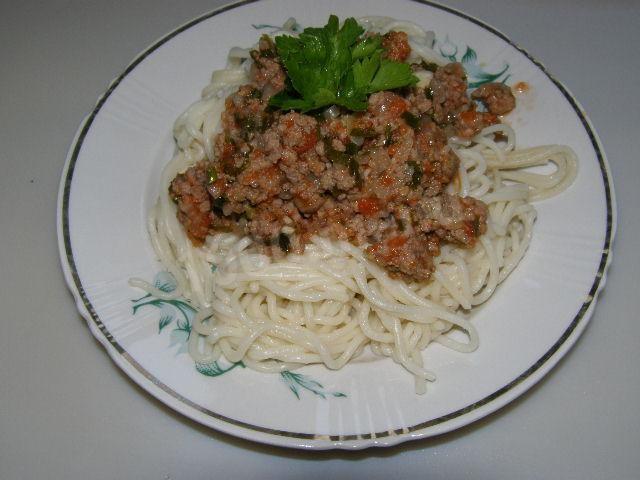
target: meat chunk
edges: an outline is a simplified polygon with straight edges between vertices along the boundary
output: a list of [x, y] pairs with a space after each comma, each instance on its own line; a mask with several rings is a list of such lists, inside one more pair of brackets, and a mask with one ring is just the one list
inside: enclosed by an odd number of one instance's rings
[[447, 194], [443, 194], [438, 196], [424, 199], [419, 202], [415, 211], [415, 215], [418, 221], [417, 229], [426, 233], [434, 232], [439, 237], [444, 240], [457, 243], [469, 247], [474, 246], [478, 237], [486, 231], [486, 221], [488, 213], [486, 205], [482, 202], [471, 197], [463, 198]]
[[432, 103], [430, 99], [428, 99], [424, 88], [412, 88], [406, 97], [410, 105], [410, 109], [411, 113], [418, 116], [423, 114], [429, 111], [432, 106]]
[[416, 140], [417, 150], [420, 155], [423, 174], [420, 182], [425, 189], [426, 196], [433, 196], [439, 194], [442, 190], [444, 186], [451, 182], [457, 172], [459, 164], [458, 158], [447, 144], [447, 138], [444, 131], [433, 122], [427, 119], [422, 122], [416, 133]]
[[176, 176], [169, 187], [170, 196], [176, 201], [178, 208], [177, 217], [183, 225], [189, 238], [197, 245], [202, 244], [207, 235], [213, 219], [210, 198], [206, 187], [209, 180], [206, 162], [201, 162]]
[[385, 124], [398, 118], [409, 109], [409, 103], [402, 97], [395, 93], [387, 91], [373, 93], [369, 98], [368, 107], [368, 112], [374, 117], [378, 124]]
[[302, 154], [314, 148], [318, 140], [317, 129], [318, 123], [314, 118], [309, 116], [291, 112], [280, 117], [276, 127], [280, 135], [283, 146], [293, 149], [297, 154]]
[[470, 138], [474, 136], [486, 127], [499, 123], [499, 119], [495, 114], [488, 112], [479, 112], [474, 109], [472, 109], [460, 113], [456, 115], [452, 132], [456, 135], [461, 137]]
[[285, 215], [282, 209], [283, 201], [276, 201], [269, 204], [260, 204], [255, 210], [252, 216], [252, 220], [248, 225], [248, 232], [263, 243], [270, 244], [279, 234], [283, 226], [285, 225], [284, 220]]
[[390, 31], [383, 36], [382, 45], [385, 50], [385, 55], [388, 59], [399, 62], [404, 62], [409, 56], [411, 52], [411, 48], [409, 44], [407, 34], [403, 32]]
[[378, 263], [386, 268], [392, 276], [423, 281], [429, 278], [434, 269], [433, 252], [438, 249], [438, 240], [424, 235], [404, 235], [400, 234], [374, 244], [367, 248], [367, 253]]
[[430, 88], [432, 93], [433, 111], [433, 118], [439, 124], [444, 124], [451, 123], [454, 119], [455, 115], [470, 108], [471, 102], [466, 93], [467, 87], [467, 81], [465, 71], [460, 63], [450, 63], [437, 69], [430, 84]]
[[250, 76], [259, 89], [262, 90], [262, 99], [266, 101], [272, 96], [284, 89], [286, 77], [284, 70], [278, 59], [275, 46], [271, 40], [267, 35], [263, 35], [259, 42], [259, 49], [251, 51], [251, 57], [254, 62], [250, 72]]
[[500, 115], [507, 114], [515, 108], [515, 98], [509, 87], [501, 83], [486, 83], [472, 92], [471, 97], [476, 100], [480, 101], [485, 105], [489, 112], [495, 115]]
[[293, 200], [295, 205], [302, 213], [307, 214], [314, 213], [322, 206], [326, 199], [322, 192], [319, 180], [312, 180], [308, 178], [293, 186]]
[[282, 183], [284, 182], [284, 173], [275, 166], [255, 161], [249, 163], [248, 167], [242, 172], [238, 176], [235, 182], [228, 188], [227, 193], [228, 200], [234, 204], [239, 206], [232, 205], [231, 210], [240, 213], [245, 210], [244, 205], [239, 205], [246, 201], [252, 205], [259, 204], [277, 196], [280, 192]]

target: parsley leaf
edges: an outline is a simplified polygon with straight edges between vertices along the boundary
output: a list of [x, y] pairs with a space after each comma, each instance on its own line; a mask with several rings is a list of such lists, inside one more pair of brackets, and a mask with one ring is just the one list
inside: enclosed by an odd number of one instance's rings
[[352, 18], [347, 18], [340, 28], [338, 18], [333, 14], [323, 28], [306, 28], [298, 38], [284, 35], [275, 38], [276, 48], [288, 75], [287, 85], [285, 89], [271, 98], [269, 104], [287, 110], [293, 109], [304, 112], [335, 104], [356, 111], [367, 109], [367, 96], [373, 92], [398, 88], [416, 83], [417, 79], [412, 73], [409, 65], [382, 58], [383, 50], [380, 36], [376, 35], [360, 38], [365, 30]]

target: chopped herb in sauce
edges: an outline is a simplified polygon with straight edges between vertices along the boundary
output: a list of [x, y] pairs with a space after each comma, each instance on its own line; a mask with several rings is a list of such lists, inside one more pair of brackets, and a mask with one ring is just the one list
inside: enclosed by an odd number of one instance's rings
[[351, 136], [359, 137], [364, 138], [374, 138], [378, 135], [377, 134], [373, 128], [365, 128], [367, 129], [359, 128], [355, 128], [350, 131]]
[[278, 237], [278, 244], [280, 248], [283, 252], [287, 253], [291, 250], [290, 249], [291, 246], [289, 237], [285, 234], [284, 233], [280, 233]]
[[237, 163], [236, 158], [232, 158], [222, 163], [222, 169], [224, 173], [232, 176], [236, 176], [240, 174], [245, 168], [247, 163], [246, 158], [245, 161], [239, 164]]
[[359, 165], [357, 161], [354, 157], [349, 157], [347, 165], [350, 173], [355, 179], [357, 187], [362, 187], [363, 180], [360, 171]]
[[423, 174], [423, 170], [417, 162], [413, 161], [409, 161], [407, 164], [411, 170], [411, 177], [410, 186], [414, 188], [418, 187], [421, 182]]
[[389, 146], [393, 144], [393, 131], [391, 125], [387, 124], [385, 128], [385, 138], [383, 144], [384, 147]]
[[415, 130], [416, 129], [420, 126], [420, 122], [421, 118], [420, 117], [415, 115], [408, 111], [407, 111], [402, 114], [402, 118], [406, 121], [409, 126]]
[[214, 199], [212, 203], [213, 211], [221, 216], [223, 214], [222, 210], [225, 202], [227, 200], [223, 197], [218, 197]]
[[218, 177], [215, 168], [211, 167], [209, 167], [206, 172], [207, 174], [208, 180], [208, 184], [210, 185], [217, 181]]
[[350, 174], [355, 178], [356, 186], [360, 187], [362, 184], [362, 179], [358, 162], [355, 157], [359, 151], [359, 146], [353, 142], [350, 142], [346, 145], [345, 152], [338, 151], [332, 146], [330, 138], [326, 137], [323, 140], [325, 147], [325, 155], [334, 163], [346, 166]]
[[359, 149], [358, 145], [353, 142], [349, 142], [346, 146], [345, 154], [350, 155], [354, 155], [358, 153]]
[[253, 88], [249, 95], [249, 98], [257, 99], [261, 99], [262, 97], [262, 91], [257, 88]]
[[434, 72], [438, 69], [438, 65], [436, 63], [430, 62], [422, 61], [421, 65], [423, 69], [428, 70], [426, 71]]

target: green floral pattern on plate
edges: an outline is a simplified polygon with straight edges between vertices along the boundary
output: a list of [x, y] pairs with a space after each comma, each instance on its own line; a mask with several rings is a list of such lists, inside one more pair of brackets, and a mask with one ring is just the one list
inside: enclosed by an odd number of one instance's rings
[[452, 62], [460, 62], [463, 66], [467, 74], [469, 89], [474, 89], [486, 83], [495, 82], [506, 83], [510, 76], [507, 72], [509, 68], [509, 64], [505, 62], [503, 66], [498, 72], [490, 73], [485, 71], [479, 61], [476, 51], [468, 45], [465, 45], [464, 53], [461, 57], [459, 53], [462, 49], [452, 42], [447, 34], [443, 42], [436, 39], [432, 48], [436, 49], [442, 56]]
[[[192, 319], [197, 309], [187, 301], [181, 298], [171, 299], [162, 299], [148, 293], [142, 297], [132, 300], [132, 311], [134, 315], [143, 307], [152, 307], [159, 310], [158, 325], [158, 334], [162, 334], [167, 331], [167, 327], [173, 325], [170, 335], [169, 348], [178, 347], [175, 355], [187, 353], [187, 342], [191, 333], [191, 325]], [[326, 390], [323, 385], [306, 375], [289, 371], [280, 372], [281, 379], [297, 399], [301, 399], [301, 392], [306, 391], [324, 399], [331, 397], [342, 398], [348, 396], [341, 392], [334, 392]], [[237, 368], [246, 368], [243, 362], [232, 363], [221, 360], [210, 363], [194, 362], [196, 370], [201, 374], [208, 377], [217, 377], [227, 373]], [[172, 293], [177, 287], [175, 280], [170, 273], [163, 271], [156, 274], [153, 283], [154, 287], [165, 293]]]

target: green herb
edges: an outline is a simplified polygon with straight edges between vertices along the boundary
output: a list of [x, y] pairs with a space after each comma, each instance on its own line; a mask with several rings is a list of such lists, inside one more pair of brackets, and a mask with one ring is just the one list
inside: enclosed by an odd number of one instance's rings
[[393, 144], [393, 135], [392, 137], [393, 132], [392, 128], [390, 124], [387, 124], [385, 128], [385, 138], [383, 144], [383, 146], [389, 146]]
[[348, 169], [351, 175], [354, 177], [356, 186], [361, 188], [363, 181], [360, 171], [359, 165], [357, 161], [354, 157], [349, 157], [347, 164]]
[[351, 130], [350, 135], [353, 136], [364, 138], [373, 138], [377, 136], [376, 131], [372, 128], [368, 128], [364, 129], [360, 128], [355, 128]]
[[212, 208], [216, 214], [217, 213], [219, 215], [223, 215], [223, 207], [226, 200], [225, 197], [218, 197], [213, 200], [212, 204]]
[[434, 72], [438, 69], [438, 65], [434, 63], [430, 62], [422, 61], [421, 65], [423, 69], [428, 70], [426, 71]]
[[278, 244], [280, 248], [283, 252], [288, 253], [290, 249], [290, 241], [289, 237], [285, 234], [284, 233], [280, 233], [278, 237]]
[[226, 135], [225, 133], [225, 143], [227, 143], [231, 145], [235, 148], [237, 147], [236, 141], [227, 133]]
[[326, 157], [330, 159], [332, 163], [344, 165], [346, 166], [350, 174], [353, 176], [358, 187], [362, 186], [362, 178], [360, 172], [359, 164], [356, 158], [359, 148], [357, 144], [350, 142], [345, 146], [345, 152], [338, 151], [332, 147], [330, 138], [326, 137], [324, 139]]
[[365, 30], [352, 18], [347, 18], [340, 29], [338, 17], [331, 15], [327, 24], [322, 28], [306, 28], [298, 38], [285, 35], [276, 37], [275, 41], [278, 53], [287, 71], [289, 84], [284, 90], [271, 98], [269, 104], [287, 110], [292, 109], [304, 112], [335, 104], [355, 111], [366, 110], [368, 95], [377, 91], [393, 89], [415, 84], [418, 80], [412, 73], [409, 65], [382, 58], [383, 51], [380, 35], [361, 38]]
[[262, 91], [257, 88], [253, 88], [249, 94], [248, 97], [254, 99], [261, 99], [262, 95]]
[[422, 169], [417, 162], [413, 161], [406, 162], [411, 169], [411, 177], [410, 186], [414, 188], [419, 186], [422, 179], [423, 173]]
[[327, 157], [332, 163], [336, 163], [345, 164], [348, 157], [345, 153], [338, 150], [334, 149], [332, 145], [331, 138], [327, 137], [323, 137], [323, 141], [325, 149], [325, 153]]
[[244, 117], [237, 113], [234, 114], [234, 118], [239, 127], [244, 131], [248, 132], [252, 132], [256, 130], [258, 126], [258, 123], [255, 117], [250, 115], [251, 116]]
[[208, 183], [209, 185], [213, 184], [217, 179], [217, 173], [215, 169], [216, 168], [210, 167], [207, 169]]
[[407, 111], [402, 114], [402, 117], [411, 128], [416, 129], [420, 126], [420, 117], [415, 115], [410, 112]]
[[349, 142], [346, 146], [345, 151], [346, 154], [350, 155], [354, 155], [358, 153], [359, 149], [358, 145], [353, 142]]

